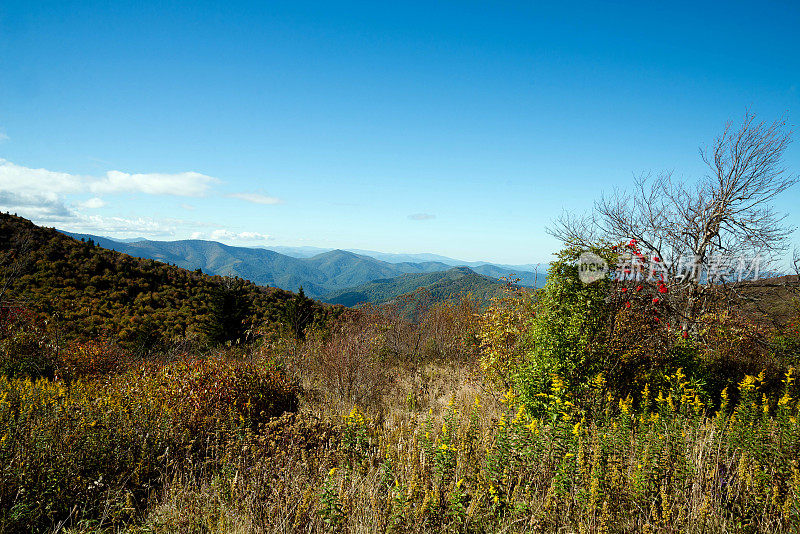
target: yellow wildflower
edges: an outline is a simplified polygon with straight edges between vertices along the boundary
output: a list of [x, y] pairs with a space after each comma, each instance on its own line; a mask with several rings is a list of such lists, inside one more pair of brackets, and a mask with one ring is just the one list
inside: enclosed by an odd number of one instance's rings
[[581, 422], [582, 421], [579, 421], [573, 426], [572, 433], [574, 436], [578, 436], [580, 432]]
[[518, 410], [511, 424], [515, 424], [519, 422], [524, 417], [525, 413], [525, 409], [524, 405], [521, 405]]
[[601, 371], [593, 380], [593, 385], [599, 389], [601, 389], [605, 386], [606, 382], [602, 372]]
[[619, 398], [619, 407], [621, 412], [626, 415], [630, 413], [632, 403], [632, 399], [630, 393], [625, 400]]
[[532, 419], [530, 423], [526, 426], [530, 432], [536, 434], [537, 432], [537, 428], [538, 420], [536, 419]]
[[752, 390], [755, 386], [756, 378], [750, 375], [746, 375], [743, 380], [739, 384], [739, 388], [742, 393]]
[[565, 383], [558, 375], [554, 374], [551, 376], [552, 384], [551, 388], [553, 393], [556, 394], [566, 389]]

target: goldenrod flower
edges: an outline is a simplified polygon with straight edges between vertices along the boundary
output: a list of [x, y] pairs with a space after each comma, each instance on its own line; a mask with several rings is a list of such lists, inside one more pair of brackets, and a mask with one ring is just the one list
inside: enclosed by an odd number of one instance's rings
[[784, 381], [787, 387], [791, 385], [793, 382], [795, 378], [793, 375], [795, 368], [790, 366], [785, 375], [785, 379]]
[[739, 384], [739, 388], [742, 393], [749, 391], [755, 387], [756, 378], [750, 375], [746, 375], [743, 380]]
[[560, 392], [566, 389], [565, 383], [558, 375], [554, 374], [551, 376], [552, 384], [551, 388], [553, 393], [557, 395]]
[[605, 386], [606, 382], [602, 372], [601, 372], [593, 379], [593, 383], [597, 388], [601, 389]]
[[525, 409], [524, 405], [521, 405], [518, 410], [512, 422], [512, 424], [516, 424], [517, 423], [524, 417], [525, 413]]
[[530, 423], [525, 427], [532, 433], [537, 433], [537, 428], [538, 420], [536, 419], [532, 419]]
[[512, 404], [516, 398], [516, 396], [513, 390], [514, 389], [509, 389], [508, 391], [501, 400], [501, 403], [508, 404]]

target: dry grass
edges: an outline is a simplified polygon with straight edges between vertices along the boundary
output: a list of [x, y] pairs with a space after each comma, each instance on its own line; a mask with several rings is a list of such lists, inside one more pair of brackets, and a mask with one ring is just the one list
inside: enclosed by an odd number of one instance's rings
[[[238, 354], [205, 363], [173, 364], [149, 371], [67, 383], [4, 378], [0, 383], [0, 417], [3, 422], [0, 533], [32, 529], [68, 532], [232, 532], [236, 533], [401, 532], [793, 532], [800, 526], [800, 433], [797, 384], [793, 374], [783, 377], [782, 391], [768, 394], [765, 379], [747, 376], [728, 397], [740, 399], [734, 406], [708, 407], [682, 373], [670, 375], [668, 389], [641, 392], [642, 403], [616, 397], [600, 375], [578, 400], [556, 375], [537, 412], [525, 408], [512, 392], [498, 394], [482, 381], [474, 334], [474, 313], [467, 307], [454, 307], [414, 326], [390, 315], [364, 314], [325, 335], [311, 333], [303, 343], [280, 339], [243, 359]], [[274, 366], [276, 357], [303, 387], [297, 411], [270, 419], [254, 413], [253, 369], [262, 369], [265, 384], [286, 384]], [[26, 498], [29, 488], [41, 488], [41, 494]], [[269, 386], [291, 396], [292, 388]]]
[[554, 390], [554, 412], [537, 417], [529, 415], [512, 401], [489, 408], [465, 389], [456, 399], [442, 404], [438, 396], [430, 396], [431, 408], [422, 414], [396, 409], [380, 423], [355, 410], [318, 421], [310, 412], [276, 421], [269, 435], [254, 436], [238, 445], [246, 450], [223, 469], [191, 479], [175, 479], [138, 531], [301, 532], [491, 532], [791, 532], [800, 519], [800, 482], [796, 454], [798, 439], [797, 408], [767, 400], [776, 413], [766, 417], [755, 379], [743, 384], [746, 400], [730, 414], [704, 415], [689, 392], [674, 391], [654, 396], [652, 409], [634, 411], [619, 399], [597, 398], [601, 409], [590, 422]]

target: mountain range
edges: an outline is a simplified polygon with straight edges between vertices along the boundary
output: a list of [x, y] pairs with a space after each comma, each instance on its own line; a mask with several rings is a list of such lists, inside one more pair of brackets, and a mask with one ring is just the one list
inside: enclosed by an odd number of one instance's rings
[[470, 294], [479, 301], [487, 301], [492, 298], [503, 294], [506, 284], [494, 278], [478, 274], [468, 267], [454, 267], [448, 270], [421, 274], [405, 274], [393, 278], [377, 280], [327, 294], [324, 299], [328, 303], [352, 306], [365, 302], [378, 304], [391, 301], [402, 295], [409, 294], [420, 288], [425, 288], [433, 301], [442, 301], [462, 295]]
[[[513, 272], [534, 272], [541, 270], [542, 264], [503, 264], [484, 261], [467, 261], [456, 259], [441, 255], [429, 253], [389, 253], [370, 250], [346, 248], [340, 249], [391, 263], [416, 262], [438, 262], [453, 266], [465, 266], [474, 268], [488, 265]], [[293, 257], [306, 258], [337, 249], [308, 246], [293, 247], [289, 246], [262, 246], [261, 248], [278, 252]], [[142, 238], [129, 240], [130, 241], [142, 240]]]
[[[337, 249], [331, 250], [308, 247], [290, 247], [256, 248], [232, 246], [213, 241], [198, 240], [156, 241], [144, 239], [123, 241], [95, 235], [61, 232], [77, 239], [92, 240], [99, 246], [141, 258], [147, 258], [193, 270], [200, 269], [206, 273], [241, 277], [260, 285], [295, 291], [302, 286], [306, 294], [317, 299], [332, 302], [353, 301], [345, 294], [388, 295], [400, 290], [391, 288], [389, 280], [406, 275], [417, 275], [449, 272], [455, 267], [466, 267], [477, 276], [484, 276], [470, 280], [473, 286], [479, 280], [493, 284], [503, 277], [518, 277], [521, 285], [533, 287], [544, 285], [544, 269], [524, 270], [518, 266], [498, 265], [485, 262], [464, 262], [443, 256], [424, 254], [392, 254], [372, 252], [376, 256]], [[395, 281], [397, 287], [412, 291], [418, 287], [463, 277], [466, 272], [462, 270], [460, 277], [453, 278], [455, 273], [437, 278], [408, 277]], [[382, 288], [379, 292], [375, 286], [366, 289], [363, 285], [377, 283]], [[465, 279], [453, 286], [469, 285]], [[490, 292], [487, 285], [480, 293]]]

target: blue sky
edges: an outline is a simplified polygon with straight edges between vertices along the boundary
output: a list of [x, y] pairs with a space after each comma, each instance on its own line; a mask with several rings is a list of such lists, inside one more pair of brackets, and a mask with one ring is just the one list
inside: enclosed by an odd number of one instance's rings
[[[585, 211], [602, 191], [630, 185], [634, 174], [669, 169], [689, 180], [703, 173], [697, 147], [714, 139], [726, 120], [740, 118], [747, 107], [769, 121], [783, 114], [795, 125], [800, 114], [800, 7], [796, 2], [753, 3], [524, 3], [486, 2], [254, 3], [44, 2], [3, 0], [0, 9], [0, 206], [49, 226], [102, 235], [164, 239], [202, 237], [240, 245], [310, 245], [401, 252], [434, 252], [464, 259], [516, 263], [546, 261], [558, 245], [543, 229], [562, 209]], [[800, 187], [776, 202], [800, 226]], [[800, 172], [800, 144], [794, 143], [786, 154], [787, 167]]]

